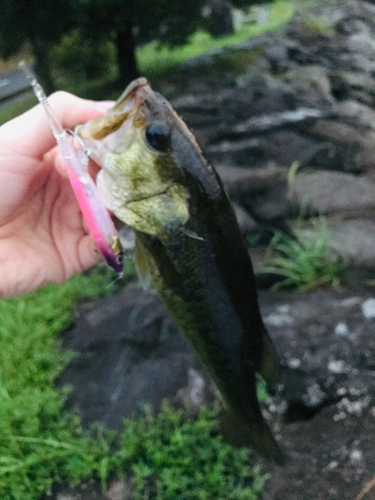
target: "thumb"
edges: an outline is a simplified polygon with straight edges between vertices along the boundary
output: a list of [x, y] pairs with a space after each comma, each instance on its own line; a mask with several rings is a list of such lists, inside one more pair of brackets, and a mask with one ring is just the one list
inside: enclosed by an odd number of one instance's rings
[[[1, 127], [1, 140], [7, 143], [9, 149], [13, 144], [15, 152], [36, 158], [40, 158], [56, 145], [56, 141], [49, 126], [48, 120], [42, 105], [39, 104], [30, 110], [16, 118], [8, 122]], [[97, 102], [80, 98], [70, 93], [60, 91], [51, 95], [48, 100], [53, 112], [63, 128], [74, 129], [76, 125], [84, 123], [91, 119], [102, 117], [115, 103], [108, 101]]]

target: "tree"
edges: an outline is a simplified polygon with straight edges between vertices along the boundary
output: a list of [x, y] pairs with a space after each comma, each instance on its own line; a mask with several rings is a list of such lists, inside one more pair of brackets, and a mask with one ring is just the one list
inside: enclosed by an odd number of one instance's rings
[[63, 33], [71, 28], [72, 18], [72, 12], [70, 0], [1, 0], [0, 31], [0, 55], [5, 59], [17, 53], [27, 41], [30, 45], [36, 62], [35, 69], [47, 93], [53, 90], [53, 82], [51, 77], [49, 61], [49, 52], [52, 45], [58, 41]]
[[191, 0], [184, 2], [168, 0], [76, 0], [75, 5], [76, 22], [87, 36], [92, 38], [101, 37], [112, 39], [116, 47], [119, 72], [121, 81], [124, 85], [139, 75], [135, 55], [135, 48], [138, 43], [144, 43], [156, 38], [162, 43], [177, 44], [182, 44], [186, 42], [188, 35], [195, 31], [199, 23], [200, 13], [204, 0]]
[[[74, 3], [76, 22], [83, 29], [86, 36], [94, 38], [101, 37], [112, 39], [116, 47], [119, 72], [121, 81], [124, 86], [130, 81], [138, 76], [138, 72], [135, 54], [136, 45], [152, 40], [158, 40], [161, 44], [174, 45], [183, 45], [191, 34], [198, 28], [206, 25], [203, 15], [204, 7], [208, 0], [78, 0]], [[232, 0], [232, 4], [239, 7], [248, 6], [257, 3], [263, 3], [270, 0]]]

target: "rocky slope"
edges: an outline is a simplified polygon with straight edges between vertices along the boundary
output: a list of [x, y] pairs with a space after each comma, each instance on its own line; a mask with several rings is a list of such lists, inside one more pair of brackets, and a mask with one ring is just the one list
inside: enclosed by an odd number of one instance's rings
[[[172, 102], [193, 129], [210, 161], [216, 166], [234, 203], [244, 232], [251, 234], [266, 233], [273, 228], [290, 229], [303, 207], [308, 218], [322, 213], [328, 219], [331, 247], [341, 252], [352, 264], [355, 278], [363, 268], [370, 277], [375, 267], [375, 4], [360, 0], [342, 0], [299, 12], [282, 30], [252, 39], [234, 48], [211, 52], [188, 62], [163, 84], [173, 96]], [[264, 494], [264, 500], [354, 500], [361, 490], [375, 476], [375, 308], [374, 289], [358, 287], [353, 281], [348, 289], [339, 291], [319, 291], [302, 294], [261, 292], [260, 300], [264, 320], [279, 352], [284, 372], [283, 385], [278, 395], [266, 402], [264, 409], [289, 457], [288, 465], [281, 469], [262, 462], [271, 475]], [[188, 343], [178, 332], [153, 292], [143, 294], [136, 288], [114, 296], [77, 307], [75, 327], [64, 335], [64, 345], [82, 354], [70, 363], [60, 382], [74, 385], [69, 402], [79, 407], [85, 422], [100, 420], [110, 427], [118, 427], [123, 416], [135, 414], [146, 402], [157, 406], [165, 396], [177, 403], [186, 395], [197, 405], [212, 400], [214, 390]], [[122, 500], [130, 497], [124, 482], [112, 486], [106, 498]], [[100, 498], [89, 489], [91, 496], [80, 491], [59, 491], [56, 499]], [[367, 500], [375, 499], [375, 486], [361, 497]], [[300, 165], [295, 176], [287, 175], [295, 161]]]
[[[358, 0], [346, 0], [301, 11], [282, 30], [251, 39], [236, 47], [207, 53], [186, 63], [167, 83], [178, 95], [172, 101], [194, 131], [208, 158], [217, 168], [233, 201], [240, 207], [240, 219], [246, 232], [258, 232], [274, 228], [289, 229], [302, 210], [310, 216], [327, 215], [331, 231], [330, 245], [341, 253], [348, 263], [372, 271], [375, 260], [375, 109], [375, 4]], [[288, 171], [296, 161], [299, 167], [293, 181], [288, 180]]]

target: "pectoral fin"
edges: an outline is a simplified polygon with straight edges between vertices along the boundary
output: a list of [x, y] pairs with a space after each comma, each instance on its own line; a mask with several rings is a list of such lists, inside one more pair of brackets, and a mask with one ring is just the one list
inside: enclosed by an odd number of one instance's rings
[[137, 240], [134, 250], [134, 256], [135, 266], [137, 273], [139, 281], [140, 286], [146, 291], [151, 285], [152, 281], [151, 273], [148, 260], [146, 255], [144, 251], [142, 250], [140, 245]]
[[229, 409], [224, 408], [221, 419], [221, 427], [224, 440], [235, 447], [252, 447], [268, 459], [279, 465], [285, 465], [285, 458], [270, 430], [266, 422], [264, 421], [248, 423], [235, 416]]

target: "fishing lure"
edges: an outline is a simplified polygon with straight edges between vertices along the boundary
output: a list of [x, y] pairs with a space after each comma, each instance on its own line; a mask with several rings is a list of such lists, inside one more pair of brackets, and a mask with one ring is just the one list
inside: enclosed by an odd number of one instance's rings
[[69, 179], [84, 218], [97, 246], [103, 255], [107, 263], [122, 277], [123, 267], [123, 254], [119, 237], [112, 220], [104, 204], [99, 195], [95, 184], [88, 171], [88, 158], [84, 151], [78, 151], [71, 145], [70, 136], [75, 136], [74, 133], [63, 129], [60, 123], [54, 113], [48, 101], [47, 97], [30, 68], [22, 61], [20, 66], [33, 89], [35, 94], [47, 115], [48, 121], [59, 148], [66, 167]]

